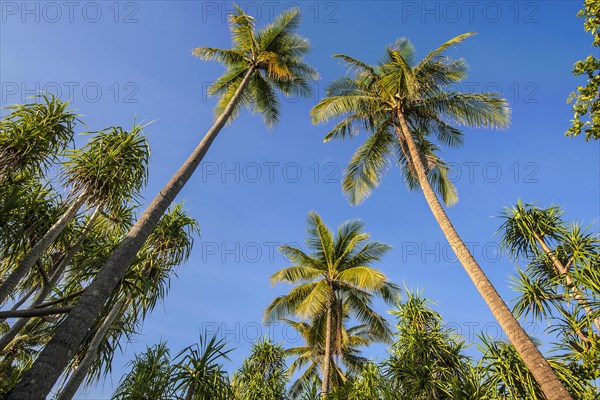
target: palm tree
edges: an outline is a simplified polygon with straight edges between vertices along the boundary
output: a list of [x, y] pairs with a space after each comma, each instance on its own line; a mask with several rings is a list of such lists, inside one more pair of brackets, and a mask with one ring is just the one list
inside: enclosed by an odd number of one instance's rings
[[142, 133], [142, 127], [136, 124], [129, 133], [116, 126], [98, 133], [80, 150], [74, 150], [66, 164], [65, 184], [71, 188], [69, 206], [55, 223], [29, 251], [0, 286], [0, 305], [8, 298], [18, 284], [29, 272], [45, 251], [55, 240], [76, 215], [80, 208], [86, 203], [91, 207], [103, 208], [121, 204], [124, 200], [136, 197], [145, 184], [148, 172], [149, 150], [148, 144]]
[[444, 210], [436, 194], [438, 192], [447, 205], [457, 201], [456, 191], [447, 177], [448, 166], [435, 154], [439, 147], [433, 139], [444, 145], [455, 146], [462, 144], [462, 132], [451, 122], [472, 127], [501, 128], [508, 126], [510, 113], [506, 100], [494, 94], [482, 93], [464, 93], [453, 90], [452, 86], [466, 77], [466, 65], [463, 59], [454, 60], [444, 55], [444, 51], [473, 34], [467, 33], [450, 40], [431, 52], [420, 62], [415, 62], [415, 49], [407, 39], [400, 39], [386, 50], [383, 58], [375, 68], [345, 54], [336, 56], [349, 65], [351, 75], [333, 82], [327, 89], [327, 97], [317, 104], [311, 112], [314, 123], [323, 122], [340, 116], [344, 117], [325, 138], [325, 141], [354, 136], [362, 129], [372, 133], [351, 159], [345, 173], [343, 189], [352, 203], [362, 202], [379, 183], [393, 160], [398, 160], [410, 188], [420, 187], [435, 218], [456, 255], [494, 315], [531, 370], [549, 399], [569, 399], [569, 395], [544, 358], [514, 317], [456, 231]]
[[325, 395], [322, 389], [324, 379], [319, 377], [319, 370], [325, 370], [325, 362], [329, 362], [328, 371], [329, 391], [345, 384], [350, 376], [355, 375], [361, 371], [368, 360], [360, 355], [360, 349], [373, 343], [389, 341], [389, 337], [383, 337], [372, 330], [364, 324], [349, 328], [345, 327], [349, 319], [346, 305], [344, 314], [343, 323], [337, 327], [336, 335], [339, 339], [333, 356], [326, 361], [326, 315], [322, 314], [309, 322], [282, 319], [282, 321], [297, 331], [304, 341], [303, 345], [286, 349], [286, 356], [295, 358], [288, 370], [288, 374], [292, 375], [298, 371], [305, 369], [298, 379], [291, 385], [289, 392], [292, 398], [298, 398], [311, 390], [314, 383], [319, 382], [321, 389], [321, 396]]
[[[112, 355], [103, 355], [99, 353], [103, 344], [105, 350], [114, 351], [115, 346], [105, 345], [106, 341], [118, 342], [123, 333], [122, 326], [136, 326], [140, 324], [147, 313], [151, 312], [158, 301], [166, 296], [174, 268], [187, 260], [193, 244], [193, 236], [198, 230], [197, 222], [183, 211], [182, 204], [178, 204], [167, 211], [146, 243], [139, 256], [127, 275], [121, 289], [114, 302], [96, 330], [89, 343], [85, 348], [85, 352], [80, 360], [76, 357], [73, 364], [77, 365], [68, 381], [57, 396], [57, 400], [71, 400], [86, 377], [94, 377], [92, 373], [100, 370], [98, 362], [104, 360], [112, 360]], [[114, 323], [120, 318], [126, 320], [118, 324]], [[110, 329], [115, 330], [109, 336]]]
[[374, 295], [393, 305], [396, 300], [399, 290], [397, 286], [391, 283], [383, 273], [371, 267], [370, 264], [379, 260], [391, 247], [379, 242], [369, 241], [370, 235], [363, 232], [364, 224], [356, 220], [347, 222], [339, 226], [335, 236], [324, 224], [318, 214], [311, 212], [308, 217], [307, 228], [307, 244], [313, 253], [308, 254], [293, 246], [281, 246], [280, 251], [294, 264], [277, 272], [271, 276], [272, 283], [283, 282], [297, 285], [288, 294], [277, 297], [265, 310], [265, 320], [271, 321], [290, 315], [296, 315], [304, 319], [325, 316], [325, 343], [322, 390], [323, 394], [329, 393], [330, 359], [340, 349], [344, 303], [348, 306], [348, 312], [380, 337], [384, 337], [390, 333], [387, 322], [370, 307]]
[[308, 94], [310, 90], [310, 81], [316, 78], [316, 72], [301, 59], [311, 46], [307, 40], [294, 32], [300, 23], [300, 15], [297, 9], [284, 12], [272, 23], [256, 33], [253, 18], [237, 8], [230, 18], [233, 45], [233, 49], [198, 48], [193, 52], [203, 59], [220, 61], [227, 65], [227, 72], [212, 85], [209, 92], [221, 96], [216, 109], [219, 115], [198, 146], [150, 204], [122, 242], [111, 255], [86, 292], [14, 391], [13, 399], [35, 399], [43, 397], [48, 393], [68, 363], [70, 356], [80, 344], [104, 305], [111, 295], [133, 259], [163, 214], [193, 173], [219, 132], [243, 105], [262, 114], [265, 121], [269, 126], [278, 120], [278, 105], [275, 93], [276, 89], [285, 95]]

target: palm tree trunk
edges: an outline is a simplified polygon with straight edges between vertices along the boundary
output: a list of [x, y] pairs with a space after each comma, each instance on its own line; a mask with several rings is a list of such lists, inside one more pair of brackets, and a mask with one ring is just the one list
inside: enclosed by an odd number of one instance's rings
[[0, 304], [1, 306], [12, 293], [18, 284], [29, 272], [36, 262], [41, 257], [43, 253], [55, 240], [73, 218], [86, 200], [86, 196], [80, 195], [75, 200], [63, 214], [59, 219], [44, 235], [30, 250], [26, 256], [0, 286]]
[[116, 302], [103, 322], [94, 335], [83, 359], [71, 376], [56, 398], [56, 400], [71, 400], [76, 393], [89, 371], [98, 354], [98, 350], [102, 342], [113, 324], [120, 315], [126, 300], [125, 296]]
[[[575, 284], [571, 276], [568, 272], [568, 270], [549, 247], [542, 237], [534, 233], [535, 238], [538, 243], [546, 255], [551, 261], [557, 274], [564, 277], [567, 283], [566, 292], [573, 291], [573, 296], [585, 311], [587, 316], [590, 317], [593, 312], [587, 303], [585, 298], [580, 290]], [[600, 334], [600, 318], [595, 318], [591, 320]]]
[[[100, 212], [100, 207], [96, 207], [93, 213], [90, 217], [76, 243], [72, 246], [51, 275], [49, 280], [49, 284], [43, 286], [31, 305], [32, 308], [38, 306], [44, 302], [46, 298], [51, 292], [54, 286], [58, 283], [66, 268], [71, 262], [73, 258], [80, 250], [82, 242], [89, 233], [93, 224]], [[2, 353], [9, 344], [19, 333], [26, 325], [31, 317], [18, 319], [13, 325], [0, 339], [0, 353]]]
[[544, 394], [548, 400], [557, 400], [572, 399], [571, 397], [546, 360], [520, 325], [474, 258], [456, 231], [440, 203], [427, 178], [425, 170], [411, 133], [401, 110], [398, 110], [397, 115], [401, 129], [396, 131], [400, 140], [404, 139], [408, 147], [409, 155], [418, 177], [419, 182], [427, 202], [435, 218], [454, 252], [479, 292], [511, 342], [540, 386]]
[[332, 335], [333, 307], [333, 299], [330, 297], [327, 304], [326, 330], [325, 345], [325, 351], [323, 359], [323, 370], [322, 385], [321, 396], [326, 396], [329, 392], [330, 368], [332, 352]]
[[124, 275], [133, 259], [155, 227], [164, 213], [191, 176], [217, 136], [228, 120], [255, 71], [255, 67], [250, 67], [229, 103], [185, 162], [156, 196], [116, 249], [112, 253], [69, 315], [59, 327], [53, 337], [44, 348], [30, 369], [26, 372], [7, 400], [34, 400], [45, 398], [65, 368], [106, 302]]

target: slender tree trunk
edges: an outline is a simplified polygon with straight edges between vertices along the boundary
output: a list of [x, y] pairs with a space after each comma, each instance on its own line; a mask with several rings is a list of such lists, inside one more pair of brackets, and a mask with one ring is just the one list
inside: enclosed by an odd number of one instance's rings
[[48, 308], [44, 308], [30, 309], [10, 311], [0, 311], [0, 318], [13, 318], [32, 317], [36, 317], [59, 314], [68, 313], [73, 309], [73, 306], [58, 306], [60, 307]]
[[[128, 305], [132, 295], [129, 295], [120, 299], [115, 303], [99, 328], [94, 335], [90, 343], [83, 359], [69, 379], [67, 383], [61, 390], [56, 400], [71, 400], [79, 388], [98, 354], [98, 350], [109, 330], [116, 320], [123, 313], [124, 306]], [[149, 268], [145, 268], [140, 272], [140, 276], [144, 276], [147, 272]]]
[[84, 380], [98, 355], [98, 350], [102, 342], [110, 329], [116, 320], [121, 314], [127, 298], [123, 297], [116, 302], [107, 316], [94, 335], [83, 359], [71, 376], [56, 398], [56, 400], [71, 400]]
[[56, 239], [76, 214], [79, 209], [84, 203], [86, 199], [82, 194], [73, 201], [73, 202], [60, 218], [30, 250], [24, 258], [0, 286], [0, 305], [4, 304], [6, 300], [12, 293], [18, 284], [29, 272], [36, 262], [41, 257], [43, 253]]
[[[564, 277], [567, 283], [567, 287], [565, 292], [572, 292], [574, 297], [584, 310], [587, 316], [591, 318], [593, 311], [587, 303], [585, 298], [579, 288], [575, 284], [568, 270], [549, 247], [542, 237], [534, 233], [535, 238], [538, 243], [546, 255], [550, 259], [557, 274]], [[600, 334], [600, 318], [594, 318], [591, 320]]]
[[224, 127], [255, 71], [251, 66], [227, 106], [186, 161], [156, 196], [126, 236], [109, 257], [67, 318], [61, 324], [52, 338], [44, 348], [30, 369], [26, 372], [7, 400], [36, 400], [45, 398], [73, 356], [104, 305], [124, 275], [135, 256], [153, 230], [163, 214], [192, 175], [220, 131]]
[[329, 393], [330, 385], [330, 366], [332, 354], [332, 335], [333, 307], [333, 299], [329, 298], [327, 303], [327, 307], [325, 347], [325, 351], [323, 361], [323, 370], [322, 385], [321, 396], [325, 396]]
[[408, 147], [410, 158], [415, 169], [426, 200], [435, 218], [447, 239], [451, 247], [483, 298], [509, 339], [540, 386], [544, 394], [548, 400], [557, 400], [572, 399], [568, 392], [558, 378], [546, 360], [520, 325], [474, 258], [456, 231], [440, 203], [427, 178], [426, 173], [411, 133], [402, 112], [398, 111], [397, 116], [399, 120], [401, 129], [397, 131], [398, 135], [402, 135]]
[[[100, 207], [96, 207], [93, 213], [90, 217], [76, 243], [70, 248], [65, 256], [60, 262], [50, 277], [48, 285], [43, 286], [31, 305], [32, 308], [41, 305], [59, 281], [63, 274], [66, 268], [71, 262], [74, 257], [80, 250], [82, 242], [89, 233], [94, 222], [97, 218], [100, 212]], [[18, 319], [13, 325], [0, 339], [0, 353], [2, 353], [9, 344], [29, 322], [30, 317]]]

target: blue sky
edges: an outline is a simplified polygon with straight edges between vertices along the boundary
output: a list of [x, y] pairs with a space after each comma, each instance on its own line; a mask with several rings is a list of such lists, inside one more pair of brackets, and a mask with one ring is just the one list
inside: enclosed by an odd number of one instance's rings
[[[274, 248], [283, 243], [303, 243], [307, 212], [315, 209], [332, 228], [350, 218], [361, 218], [374, 238], [395, 247], [378, 266], [397, 284], [423, 289], [426, 296], [435, 300], [446, 321], [466, 335], [482, 330], [501, 338], [492, 316], [449, 249], [420, 192], [408, 192], [397, 169], [392, 169], [379, 189], [362, 205], [352, 208], [343, 197], [339, 183], [344, 166], [364, 136], [353, 141], [321, 143], [328, 126], [312, 126], [307, 113], [322, 96], [327, 83], [344, 73], [344, 67], [330, 56], [335, 53], [345, 53], [374, 64], [386, 45], [403, 36], [410, 38], [421, 56], [450, 38], [469, 30], [479, 33], [448, 54], [466, 59], [472, 70], [461, 89], [501, 91], [513, 108], [512, 126], [504, 132], [466, 130], [464, 148], [444, 151], [443, 157], [452, 164], [461, 202], [447, 212], [502, 296], [508, 301], [514, 297], [507, 282], [516, 265], [498, 252], [498, 216], [503, 206], [514, 204], [518, 198], [543, 206], [564, 205], [568, 218], [590, 224], [599, 231], [599, 144], [563, 137], [572, 113], [564, 100], [581, 81], [570, 74], [574, 62], [592, 52], [591, 41], [576, 14], [581, 5], [576, 1], [417, 2], [405, 1], [317, 1], [273, 2], [239, 2], [243, 9], [256, 16], [260, 26], [289, 6], [300, 5], [305, 19], [299, 31], [311, 40], [314, 49], [306, 59], [318, 69], [321, 77], [311, 98], [282, 100], [280, 124], [268, 131], [259, 117], [245, 112], [221, 133], [200, 168], [178, 198], [199, 222], [203, 239], [197, 240], [191, 258], [172, 282], [169, 298], [146, 320], [141, 334], [116, 357], [112, 377], [81, 395], [86, 399], [108, 398], [133, 353], [164, 338], [175, 351], [196, 341], [199, 331], [219, 329], [235, 349], [229, 368], [238, 366], [253, 339], [271, 333], [277, 341], [295, 342], [296, 337], [278, 325], [267, 330], [261, 323], [262, 312], [271, 300], [288, 289], [284, 286], [270, 287], [268, 276], [287, 264]], [[233, 8], [230, 2], [212, 1], [39, 2], [1, 2], [0, 73], [2, 107], [20, 102], [40, 88], [72, 99], [87, 125], [78, 130], [95, 130], [114, 125], [129, 127], [134, 121], [155, 122], [146, 129], [152, 150], [150, 179], [145, 196], [150, 200], [191, 151], [211, 124], [215, 99], [206, 97], [206, 87], [223, 72], [221, 65], [199, 61], [190, 54], [195, 46], [228, 47], [230, 42], [225, 15]], [[366, 354], [382, 358], [384, 349], [376, 346]], [[533, 335], [543, 327], [527, 327]]]

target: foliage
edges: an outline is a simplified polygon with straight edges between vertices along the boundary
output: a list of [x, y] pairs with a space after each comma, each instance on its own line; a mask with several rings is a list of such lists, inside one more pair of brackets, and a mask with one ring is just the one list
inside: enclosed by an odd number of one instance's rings
[[[573, 137], [578, 135], [584, 132], [586, 141], [593, 139], [598, 140], [600, 135], [600, 59], [592, 54], [590, 54], [583, 60], [577, 61], [574, 65], [573, 74], [576, 76], [587, 76], [587, 82], [585, 86], [578, 86], [576, 92], [572, 92], [568, 99], [568, 103], [574, 103], [572, 108], [574, 115], [571, 126], [565, 135]], [[596, 48], [600, 47], [600, 3], [596, 0], [584, 0], [584, 8], [578, 12], [577, 16], [585, 19], [584, 24], [585, 31], [592, 34], [593, 38], [592, 46]]]
[[77, 114], [67, 108], [69, 104], [55, 97], [43, 94], [35, 97], [40, 101], [31, 103], [14, 105], [7, 108], [10, 112], [7, 116], [0, 120], [0, 183], [5, 179], [13, 179], [21, 175], [44, 176], [51, 165], [57, 163], [67, 146], [73, 142], [75, 124], [77, 120]]
[[430, 183], [448, 206], [458, 202], [457, 191], [448, 177], [449, 167], [438, 154], [442, 146], [457, 147], [463, 144], [463, 135], [459, 126], [493, 128], [504, 128], [508, 126], [511, 113], [506, 100], [494, 93], [463, 93], [454, 89], [455, 85], [467, 77], [467, 65], [463, 59], [453, 59], [443, 54], [445, 50], [458, 44], [474, 33], [466, 33], [447, 41], [417, 63], [415, 49], [407, 38], [402, 38], [386, 48], [383, 56], [375, 67], [349, 56], [340, 54], [334, 55], [348, 66], [348, 75], [331, 83], [326, 90], [327, 97], [320, 101], [310, 112], [314, 123], [322, 123], [337, 118], [342, 118], [325, 137], [325, 141], [355, 137], [362, 131], [371, 134], [355, 153], [345, 170], [342, 188], [351, 204], [358, 204], [365, 200], [379, 184], [392, 164], [398, 164], [410, 190], [420, 188], [415, 166], [401, 133], [400, 112], [406, 119]]
[[174, 392], [173, 383], [171, 377], [173, 371], [173, 367], [170, 363], [170, 352], [165, 341], [158, 344], [147, 348], [145, 352], [136, 356], [128, 365], [131, 370], [123, 376], [113, 396], [114, 400], [136, 400], [140, 399], [153, 400], [160, 400], [172, 396]]
[[441, 316], [429, 307], [427, 299], [423, 298], [418, 294], [408, 292], [406, 301], [398, 305], [397, 309], [390, 312], [397, 318], [398, 326], [397, 340], [392, 347], [391, 355], [384, 363], [384, 372], [390, 381], [394, 392], [398, 394], [402, 399], [410, 399], [453, 398], [454, 387], [458, 386], [456, 380], [468, 370], [468, 359], [463, 353], [465, 345], [463, 341], [449, 329], [444, 327]]
[[208, 93], [219, 97], [215, 111], [215, 117], [221, 115], [248, 73], [252, 74], [251, 79], [239, 102], [234, 105], [233, 116], [237, 115], [242, 107], [247, 107], [250, 111], [262, 114], [265, 125], [272, 127], [279, 119], [279, 101], [276, 95], [276, 90], [287, 96], [308, 96], [311, 92], [311, 82], [318, 77], [316, 71], [309, 65], [303, 61], [303, 57], [311, 48], [308, 40], [295, 32], [298, 28], [301, 21], [300, 10], [295, 8], [283, 12], [271, 23], [257, 31], [254, 18], [244, 13], [241, 8], [235, 5], [235, 10], [229, 17], [229, 23], [232, 39], [232, 49], [221, 49], [209, 47], [197, 47], [192, 53], [203, 60], [217, 61], [226, 65], [226, 72], [208, 88]]
[[286, 399], [286, 385], [289, 380], [286, 371], [285, 353], [281, 345], [275, 344], [265, 338], [252, 346], [251, 355], [245, 360], [240, 368], [232, 378], [232, 385], [234, 389], [236, 399], [241, 400], [281, 400]]

